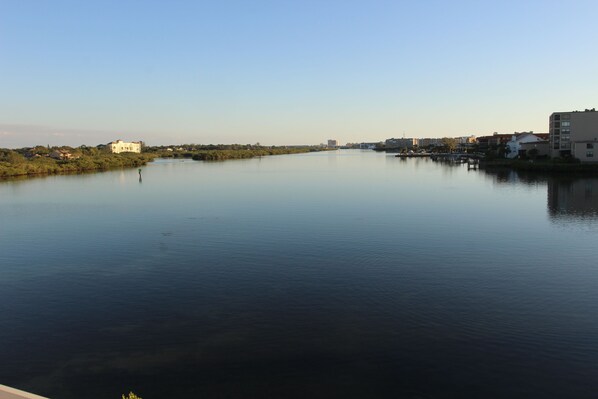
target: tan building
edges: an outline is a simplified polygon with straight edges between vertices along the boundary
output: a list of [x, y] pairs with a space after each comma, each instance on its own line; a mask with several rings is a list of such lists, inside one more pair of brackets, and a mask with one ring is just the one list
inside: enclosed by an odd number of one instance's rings
[[125, 142], [121, 140], [117, 140], [106, 145], [110, 152], [115, 153], [131, 152], [136, 153], [141, 153], [141, 142]]
[[[545, 140], [540, 141], [536, 141], [532, 142], [520, 143], [519, 150], [518, 152], [525, 155], [529, 157], [547, 157], [549, 154], [549, 142]], [[531, 150], [536, 150], [536, 154], [530, 153]]]
[[594, 155], [594, 149], [598, 149], [598, 112], [594, 109], [589, 110], [566, 112], [556, 112], [550, 115], [549, 122], [549, 132], [550, 154], [553, 157], [560, 157], [573, 156], [579, 159], [583, 162], [597, 162], [598, 154]]
[[572, 153], [573, 157], [577, 158], [582, 162], [598, 162], [598, 141], [594, 140], [592, 141], [576, 141], [572, 143]]

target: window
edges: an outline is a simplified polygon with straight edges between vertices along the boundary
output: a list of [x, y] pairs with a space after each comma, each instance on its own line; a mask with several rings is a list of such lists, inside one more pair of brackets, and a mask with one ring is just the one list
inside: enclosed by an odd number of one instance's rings
[[593, 158], [593, 151], [587, 151], [586, 153], [586, 157], [589, 158]]
[[556, 128], [560, 128], [560, 122], [554, 122], [554, 127]]
[[586, 145], [586, 149], [592, 149], [594, 148], [593, 143], [587, 143]]
[[570, 115], [566, 114], [567, 115], [562, 115], [562, 119], [564, 120], [568, 120], [570, 119]]
[[569, 127], [570, 125], [570, 121], [562, 121], [561, 124], [562, 127]]
[[555, 121], [559, 121], [561, 116], [557, 114], [558, 115], [554, 115], [554, 119]]
[[567, 135], [570, 134], [570, 129], [566, 128], [568, 129], [562, 129], [561, 131], [563, 135]]

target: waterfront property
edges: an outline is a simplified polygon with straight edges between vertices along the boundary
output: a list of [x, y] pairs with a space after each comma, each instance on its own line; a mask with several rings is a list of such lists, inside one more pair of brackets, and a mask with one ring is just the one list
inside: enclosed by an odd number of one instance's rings
[[511, 140], [513, 134], [500, 134], [496, 132], [492, 135], [486, 136], [482, 136], [477, 138], [479, 151], [483, 151], [492, 150], [505, 145]]
[[[538, 150], [538, 153], [542, 152], [542, 155], [547, 155], [546, 151], [548, 148], [548, 143], [546, 139], [549, 134], [535, 134], [532, 132], [525, 132], [521, 133], [514, 133], [511, 138], [511, 140], [506, 143], [505, 152], [505, 157], [512, 159], [522, 156], [527, 156], [527, 151], [534, 148]], [[530, 145], [523, 146], [528, 143]]]
[[108, 150], [113, 153], [121, 153], [126, 152], [141, 153], [141, 141], [135, 142], [125, 142], [119, 139], [113, 142], [108, 143], [107, 146]]
[[582, 162], [598, 162], [598, 157], [594, 157], [594, 150], [598, 145], [598, 113], [594, 108], [583, 111], [561, 112], [555, 112], [549, 116], [549, 131], [550, 153], [551, 157], [565, 157], [572, 156], [579, 159]]
[[[520, 148], [519, 153], [526, 156], [537, 157], [547, 157], [549, 154], [549, 142], [546, 140], [541, 140], [539, 141], [533, 141], [524, 143], [520, 143], [519, 148]], [[531, 155], [533, 154], [532, 150], [535, 150], [535, 155]]]

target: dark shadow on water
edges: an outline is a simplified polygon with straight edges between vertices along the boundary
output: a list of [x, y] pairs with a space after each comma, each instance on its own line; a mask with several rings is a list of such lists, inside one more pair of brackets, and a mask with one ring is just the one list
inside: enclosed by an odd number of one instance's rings
[[547, 191], [547, 209], [549, 217], [554, 221], [589, 221], [598, 219], [598, 177], [590, 177], [586, 174], [554, 175], [543, 173], [524, 172], [506, 169], [487, 171], [485, 173], [495, 179], [496, 183], [500, 185], [520, 184], [529, 186], [546, 185]]

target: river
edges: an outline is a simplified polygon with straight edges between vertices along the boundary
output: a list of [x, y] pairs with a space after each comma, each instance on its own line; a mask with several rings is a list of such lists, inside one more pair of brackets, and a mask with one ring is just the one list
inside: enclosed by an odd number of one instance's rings
[[160, 159], [142, 168], [141, 180], [136, 169], [0, 182], [0, 383], [52, 398], [116, 399], [131, 390], [146, 399], [188, 396], [206, 398], [456, 398], [595, 398], [598, 390], [598, 178], [524, 175], [511, 172], [489, 173], [422, 159], [401, 159], [374, 151], [343, 150], [220, 162]]

